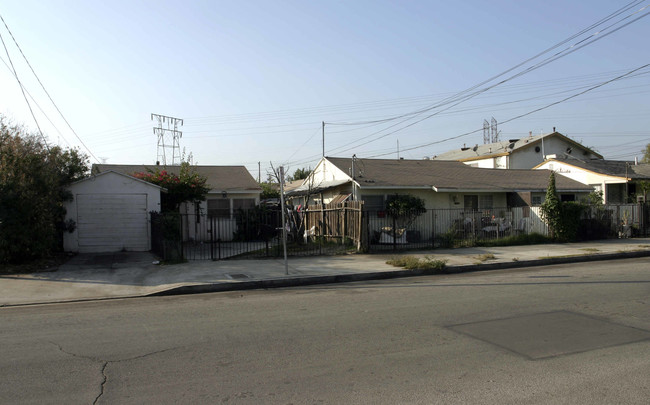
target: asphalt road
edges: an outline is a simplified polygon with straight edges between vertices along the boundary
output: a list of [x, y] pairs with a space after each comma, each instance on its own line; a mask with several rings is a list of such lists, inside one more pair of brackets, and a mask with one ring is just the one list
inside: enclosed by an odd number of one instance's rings
[[650, 258], [590, 263], [302, 288], [20, 307], [0, 308], [0, 403], [111, 404], [149, 403], [330, 404], [534, 403], [601, 404], [648, 403], [650, 387]]

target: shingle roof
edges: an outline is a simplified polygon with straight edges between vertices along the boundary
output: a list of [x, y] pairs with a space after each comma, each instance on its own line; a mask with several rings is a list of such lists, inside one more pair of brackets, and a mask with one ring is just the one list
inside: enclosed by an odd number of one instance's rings
[[[248, 191], [252, 192], [261, 191], [261, 188], [252, 176], [244, 166], [192, 166], [200, 174], [207, 178], [207, 183], [211, 190], [219, 192], [222, 191]], [[92, 173], [99, 173], [111, 170], [117, 172], [131, 175], [138, 172], [147, 172], [147, 169], [155, 170], [157, 165], [129, 165], [107, 164], [93, 164]], [[178, 173], [180, 166], [168, 166], [164, 169], [172, 173]]]
[[[406, 188], [435, 189], [439, 191], [487, 191], [501, 192], [546, 191], [551, 171], [543, 170], [509, 169], [510, 170], [476, 168], [454, 161], [418, 160], [361, 159], [355, 159], [355, 180], [361, 189], [368, 188]], [[592, 191], [591, 187], [563, 176], [556, 176], [556, 188], [560, 191]], [[351, 158], [341, 158], [330, 157], [326, 159], [345, 173], [351, 173]]]
[[476, 159], [481, 159], [493, 156], [510, 155], [513, 151], [541, 143], [542, 138], [555, 137], [560, 137], [564, 140], [578, 147], [588, 151], [597, 157], [602, 158], [599, 154], [567, 137], [557, 132], [547, 134], [543, 134], [525, 137], [516, 140], [508, 141], [504, 141], [488, 144], [478, 145], [452, 150], [439, 155], [434, 158], [436, 160], [441, 160], [464, 161]]
[[596, 173], [624, 178], [627, 177], [633, 180], [650, 180], [650, 164], [641, 164], [635, 165], [634, 161], [624, 161], [597, 159], [581, 159], [570, 156], [558, 156], [549, 160], [561, 162]]

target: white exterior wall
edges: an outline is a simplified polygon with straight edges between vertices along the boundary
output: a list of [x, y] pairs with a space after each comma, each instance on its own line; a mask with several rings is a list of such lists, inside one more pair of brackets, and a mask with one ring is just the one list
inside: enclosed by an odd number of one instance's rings
[[[93, 201], [97, 202], [97, 216], [101, 221], [101, 217], [110, 214], [105, 212], [99, 212], [102, 203], [109, 204], [110, 200], [124, 196], [125, 201], [133, 196], [133, 200], [141, 201], [145, 200], [147, 205], [140, 210], [147, 223], [146, 240], [137, 242], [138, 250], [151, 250], [151, 239], [149, 223], [149, 211], [160, 211], [160, 188], [156, 186], [134, 178], [113, 172], [106, 172], [73, 184], [69, 188], [73, 196], [73, 200], [64, 204], [66, 211], [65, 222], [71, 220], [79, 225], [79, 219], [78, 203], [80, 199], [87, 202]], [[101, 252], [118, 251], [124, 249], [129, 250], [129, 245], [120, 245], [119, 237], [120, 233], [128, 232], [129, 223], [122, 223], [117, 220], [119, 212], [115, 216], [116, 220], [107, 228], [99, 223], [97, 231], [106, 234], [106, 240], [104, 244], [100, 241], [96, 242], [93, 246], [88, 246], [83, 239], [81, 245], [78, 225], [72, 232], [64, 232], [64, 250], [71, 252]], [[86, 222], [93, 218], [80, 219]]]
[[551, 170], [559, 174], [577, 181], [584, 184], [594, 187], [594, 191], [603, 191], [603, 203], [607, 203], [606, 198], [607, 195], [606, 190], [608, 184], [624, 184], [627, 182], [624, 178], [600, 174], [580, 168], [558, 161], [548, 161], [536, 168], [541, 170], [546, 169]]
[[[210, 231], [212, 231], [209, 226], [196, 222], [195, 209], [194, 204], [188, 203], [183, 203], [180, 208], [181, 214], [189, 214], [188, 220], [183, 221], [183, 240], [205, 241], [209, 241], [211, 237]], [[219, 229], [237, 230], [236, 221], [234, 216], [233, 199], [254, 199], [256, 207], [260, 202], [260, 192], [228, 192], [226, 197], [230, 203], [230, 218], [216, 218], [216, 224]], [[207, 205], [207, 200], [212, 199], [223, 199], [222, 192], [210, 193], [207, 194], [206, 200], [199, 202], [200, 216], [199, 221], [205, 221], [208, 210]], [[233, 235], [231, 234], [218, 235], [222, 241], [232, 241]]]
[[462, 162], [473, 167], [486, 168], [495, 168], [495, 158], [491, 157], [489, 158], [477, 160], [466, 161]]
[[346, 180], [350, 179], [349, 173], [345, 173], [339, 169], [333, 164], [325, 159], [321, 159], [321, 160], [314, 170], [310, 176], [313, 178], [313, 186], [315, 187], [324, 182], [343, 180]]
[[[585, 155], [586, 150], [576, 145], [556, 136], [543, 137], [543, 148], [541, 141], [526, 147], [518, 149], [510, 155], [509, 169], [530, 169], [544, 162], [544, 155], [550, 155], [555, 154], [560, 155], [564, 155], [569, 147], [571, 150], [571, 155], [581, 158], [588, 158], [597, 157], [593, 154], [588, 152]], [[535, 151], [538, 146], [539, 151]]]

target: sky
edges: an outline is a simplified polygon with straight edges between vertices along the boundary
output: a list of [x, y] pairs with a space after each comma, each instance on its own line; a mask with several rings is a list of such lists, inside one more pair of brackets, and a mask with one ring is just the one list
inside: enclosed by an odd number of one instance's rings
[[[200, 165], [245, 165], [255, 178], [266, 178], [269, 167], [284, 165], [289, 173], [296, 169], [314, 167], [325, 151], [325, 156], [422, 159], [467, 145], [484, 143], [483, 122], [496, 120], [500, 140], [558, 131], [612, 159], [639, 159], [650, 138], [650, 52], [650, 0], [626, 1], [605, 0], [491, 1], [281, 1], [194, 1], [0, 0], [0, 35], [5, 45], [0, 50], [0, 115], [37, 133], [37, 122], [49, 143], [78, 148], [89, 156], [90, 163], [154, 164], [161, 154], [152, 113], [183, 119], [178, 152]], [[165, 159], [171, 164], [172, 140], [168, 135]], [[27, 93], [28, 106], [16, 76]]]

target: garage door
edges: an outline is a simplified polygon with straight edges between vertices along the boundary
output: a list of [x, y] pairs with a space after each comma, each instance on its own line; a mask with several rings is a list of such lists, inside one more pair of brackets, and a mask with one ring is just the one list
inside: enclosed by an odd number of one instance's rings
[[93, 252], [126, 250], [135, 251], [149, 251], [149, 238], [147, 204], [147, 194], [78, 194], [76, 198], [77, 206], [77, 225], [79, 248], [80, 252]]

